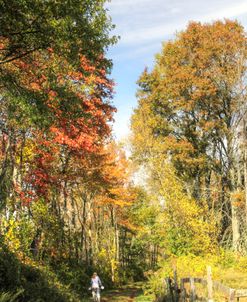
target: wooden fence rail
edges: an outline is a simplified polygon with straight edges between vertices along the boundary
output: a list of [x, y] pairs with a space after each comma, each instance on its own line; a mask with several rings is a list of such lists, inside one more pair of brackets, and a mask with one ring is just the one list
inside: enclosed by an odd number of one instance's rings
[[[165, 280], [167, 289], [166, 292], [166, 296], [159, 297], [157, 300], [158, 301], [184, 302], [188, 301], [192, 302], [199, 301], [214, 302], [214, 295], [216, 292], [222, 294], [222, 301], [226, 301], [231, 302], [240, 301], [241, 298], [247, 298], [247, 289], [234, 289], [227, 286], [217, 281], [212, 281], [212, 273], [211, 268], [209, 265], [207, 268], [207, 279], [202, 278], [198, 278], [188, 277], [180, 279], [180, 286], [178, 285], [176, 268], [174, 271], [174, 279], [168, 278]], [[196, 284], [200, 284], [207, 289], [205, 297], [198, 297], [197, 288]], [[187, 290], [189, 286], [189, 291]]]

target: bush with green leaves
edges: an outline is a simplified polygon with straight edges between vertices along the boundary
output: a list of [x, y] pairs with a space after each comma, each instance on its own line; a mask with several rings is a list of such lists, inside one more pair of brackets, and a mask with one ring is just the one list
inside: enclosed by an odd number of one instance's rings
[[17, 302], [19, 297], [22, 295], [23, 291], [24, 290], [20, 290], [15, 293], [8, 292], [2, 293], [0, 293], [0, 302]]

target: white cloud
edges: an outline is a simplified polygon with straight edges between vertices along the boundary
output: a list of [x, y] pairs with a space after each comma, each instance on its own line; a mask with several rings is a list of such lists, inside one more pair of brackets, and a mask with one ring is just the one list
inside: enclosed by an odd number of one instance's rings
[[121, 35], [120, 45], [143, 45], [155, 41], [161, 41], [178, 31], [184, 28], [190, 20], [193, 20], [205, 22], [217, 19], [228, 18], [233, 18], [247, 13], [247, 2], [240, 0], [231, 1], [227, 0], [213, 0], [203, 1], [191, 0], [187, 1], [177, 0], [152, 0], [113, 0], [109, 7], [113, 20], [117, 25], [116, 32]]
[[[139, 57], [139, 58], [146, 54], [147, 53], [153, 53], [157, 52], [162, 49], [161, 48], [162, 43], [161, 42], [157, 42], [149, 45], [140, 46], [136, 48], [124, 49], [119, 51], [115, 53], [111, 53], [111, 58], [113, 59], [113, 63], [114, 62], [125, 59], [125, 60], [134, 58]], [[147, 61], [147, 57], [143, 60]]]
[[162, 24], [157, 26], [153, 26], [149, 28], [142, 29], [135, 31], [130, 32], [127, 36], [126, 34], [122, 36], [122, 41], [120, 41], [124, 44], [142, 44], [146, 42], [161, 39], [165, 37], [163, 36], [167, 36], [170, 35], [174, 33], [174, 25], [172, 24]]
[[232, 6], [227, 7], [204, 16], [197, 18], [195, 19], [203, 22], [205, 21], [209, 21], [217, 19], [230, 18], [235, 18], [239, 16], [247, 13], [247, 3], [245, 0], [245, 2], [232, 4]]

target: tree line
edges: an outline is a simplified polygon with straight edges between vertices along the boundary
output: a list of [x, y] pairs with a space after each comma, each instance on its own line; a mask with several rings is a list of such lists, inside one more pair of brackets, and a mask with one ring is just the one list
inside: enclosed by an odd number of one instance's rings
[[[99, 269], [104, 280], [110, 284], [120, 282], [120, 266], [128, 267], [132, 258], [125, 247], [132, 236], [131, 226], [126, 211], [136, 197], [136, 191], [129, 179], [130, 172], [128, 161], [122, 148], [115, 143], [112, 137], [112, 128], [113, 116], [116, 110], [112, 102], [114, 83], [110, 76], [112, 61], [106, 58], [107, 49], [117, 42], [117, 38], [110, 33], [114, 27], [105, 7], [105, 1], [84, 0], [74, 1], [12, 0], [14, 1], [0, 1], [0, 131], [0, 217], [1, 250], [3, 259], [6, 247], [23, 263], [37, 263], [55, 268], [63, 265], [67, 267], [64, 271], [72, 271], [72, 266], [81, 269], [78, 276], [68, 277], [67, 284], [75, 283], [74, 288], [83, 293], [88, 284], [88, 279], [93, 270]], [[6, 272], [4, 268], [1, 277], [4, 281], [1, 290], [10, 290]], [[22, 285], [21, 276], [18, 285]]]
[[[192, 22], [172, 40], [165, 42], [152, 70], [145, 69], [138, 81], [138, 105], [131, 118], [131, 133], [128, 147], [132, 154], [127, 158], [123, 147], [112, 139], [112, 125], [116, 109], [113, 104], [114, 82], [110, 77], [112, 62], [106, 58], [107, 49], [118, 41], [111, 33], [113, 26], [103, 0], [71, 1], [14, 0], [0, 2], [0, 194], [0, 277], [3, 291], [13, 291], [23, 287], [24, 293], [20, 301], [35, 301], [45, 298], [49, 287], [51, 301], [78, 301], [87, 287], [90, 274], [97, 268], [108, 286], [149, 278], [152, 290], [156, 290], [160, 278], [154, 272], [161, 267], [167, 268], [167, 263], [174, 258], [189, 262], [187, 256], [202, 257], [217, 255], [229, 249], [244, 255], [246, 251], [247, 193], [246, 114], [246, 35], [240, 23], [228, 20], [209, 23]], [[31, 276], [36, 276], [37, 283], [30, 282]]]

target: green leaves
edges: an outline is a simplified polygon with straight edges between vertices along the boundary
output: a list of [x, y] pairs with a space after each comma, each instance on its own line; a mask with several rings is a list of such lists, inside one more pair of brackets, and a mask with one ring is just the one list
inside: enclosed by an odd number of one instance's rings
[[20, 1], [14, 0], [9, 1], [0, 1], [0, 10], [2, 13], [0, 20], [0, 35], [2, 38], [3, 45], [1, 53], [1, 63], [5, 63], [27, 55], [37, 50], [42, 50], [50, 47], [59, 54], [64, 56], [72, 62], [78, 59], [78, 53], [82, 53], [91, 59], [95, 59], [98, 55], [103, 53], [107, 47], [116, 41], [115, 37], [110, 38], [108, 33], [112, 30], [112, 25], [104, 7], [104, 1], [88, 0], [73, 1], [35, 0], [36, 1], [24, 0]]

